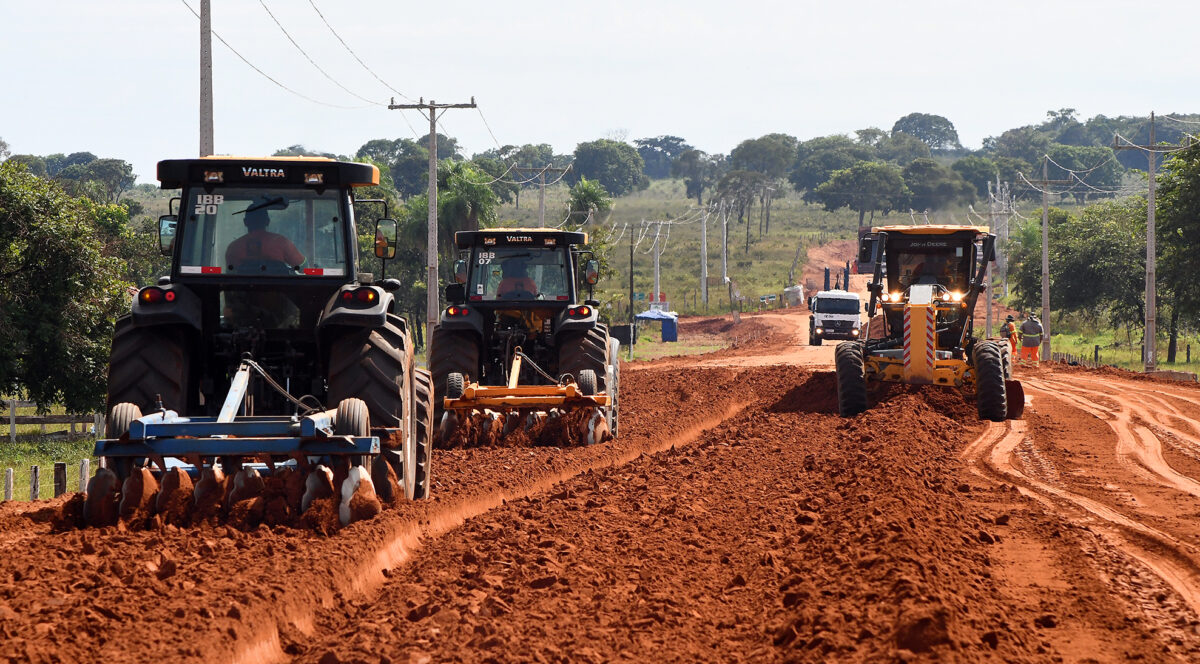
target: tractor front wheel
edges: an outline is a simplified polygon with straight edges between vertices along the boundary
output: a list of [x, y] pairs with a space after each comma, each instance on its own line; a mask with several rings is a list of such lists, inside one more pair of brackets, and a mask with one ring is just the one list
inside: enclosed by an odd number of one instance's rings
[[433, 388], [433, 409], [435, 426], [440, 426], [443, 418], [447, 384], [450, 374], [457, 373], [476, 381], [480, 379], [479, 371], [480, 357], [479, 336], [473, 332], [445, 330], [438, 326], [433, 329], [429, 344], [429, 366]]
[[863, 350], [863, 346], [857, 342], [842, 342], [835, 348], [835, 363], [839, 412], [842, 417], [850, 417], [863, 412], [867, 407], [867, 396]]
[[1008, 412], [1006, 394], [1005, 372], [1001, 348], [994, 342], [986, 341], [975, 344], [973, 359], [975, 365], [977, 408], [980, 419], [999, 422], [1004, 421]]

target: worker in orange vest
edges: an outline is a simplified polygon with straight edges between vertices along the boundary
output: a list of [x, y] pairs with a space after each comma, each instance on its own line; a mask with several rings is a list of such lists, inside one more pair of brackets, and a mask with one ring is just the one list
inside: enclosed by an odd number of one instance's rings
[[1001, 336], [1007, 339], [1010, 345], [1011, 352], [1012, 356], [1016, 357], [1019, 338], [1018, 330], [1013, 314], [1008, 314], [1006, 320], [1001, 329]]

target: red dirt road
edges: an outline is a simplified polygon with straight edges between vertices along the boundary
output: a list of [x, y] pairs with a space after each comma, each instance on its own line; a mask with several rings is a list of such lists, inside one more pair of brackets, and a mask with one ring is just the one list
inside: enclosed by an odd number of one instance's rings
[[[826, 348], [801, 347], [804, 314], [776, 313], [744, 317], [742, 326], [762, 326], [753, 341], [711, 355], [624, 366], [621, 439], [587, 448], [510, 448], [437, 451], [434, 461], [434, 501], [397, 507], [327, 536], [288, 528], [173, 528], [136, 532], [55, 529], [63, 500], [0, 505], [0, 659], [25, 662], [223, 661], [376, 662], [477, 661], [852, 661], [1185, 662], [1200, 659], [1200, 407], [1200, 389], [1072, 368], [1023, 371], [1030, 400], [1023, 421], [985, 426], [956, 392], [898, 388], [856, 419], [838, 418]], [[697, 324], [726, 335], [718, 321]]]

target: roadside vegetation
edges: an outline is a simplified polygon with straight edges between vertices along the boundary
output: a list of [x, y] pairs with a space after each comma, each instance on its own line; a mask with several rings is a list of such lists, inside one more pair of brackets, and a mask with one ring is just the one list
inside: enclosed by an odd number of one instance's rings
[[[949, 118], [910, 112], [887, 128], [869, 127], [842, 134], [801, 139], [782, 132], [747, 138], [725, 154], [706, 153], [676, 135], [584, 141], [571, 153], [556, 153], [549, 144], [506, 145], [468, 156], [452, 136], [437, 136], [441, 287], [451, 275], [454, 231], [500, 225], [537, 225], [539, 168], [568, 169], [546, 179], [545, 224], [588, 231], [605, 277], [595, 293], [607, 321], [624, 322], [630, 309], [630, 239], [633, 243], [634, 311], [644, 310], [653, 292], [654, 239], [659, 237], [660, 287], [672, 309], [684, 313], [720, 313], [735, 307], [754, 310], [760, 297], [776, 294], [798, 279], [808, 246], [855, 236], [861, 223], [984, 223], [999, 182], [1009, 184], [1016, 211], [1010, 226], [1011, 305], [1032, 310], [1040, 297], [1038, 189], [1029, 184], [1046, 162], [1049, 179], [1077, 182], [1054, 193], [1051, 221], [1053, 332], [1090, 339], [1103, 330], [1115, 340], [1140, 337], [1145, 217], [1145, 153], [1111, 150], [1114, 133], [1136, 144], [1148, 141], [1148, 118], [1096, 116], [1082, 121], [1072, 108], [1047, 112], [1045, 121], [1002, 131], [975, 150], [964, 149]], [[79, 412], [102, 409], [108, 344], [116, 317], [127, 310], [131, 289], [151, 283], [166, 270], [167, 260], [156, 252], [156, 218], [169, 210], [170, 193], [138, 182], [128, 162], [85, 152], [46, 155], [14, 154], [0, 142], [0, 391]], [[1168, 154], [1159, 175], [1159, 327], [1166, 357], [1199, 328], [1200, 298], [1188, 285], [1200, 269], [1200, 147]], [[420, 140], [377, 138], [350, 152], [321, 152], [297, 143], [275, 155], [316, 155], [372, 162], [380, 168], [382, 182], [359, 196], [386, 200], [386, 214], [400, 223], [402, 242], [386, 276], [399, 278], [398, 307], [413, 320], [425, 320], [426, 146]], [[1156, 131], [1164, 149], [1181, 146], [1187, 125], [1163, 120]], [[371, 220], [385, 215], [382, 205], [367, 204], [359, 211], [362, 247], [373, 241]], [[707, 229], [708, 305], [700, 295], [701, 228]], [[380, 275], [384, 268], [367, 250], [360, 269]], [[721, 280], [722, 227], [727, 228], [727, 283]], [[417, 326], [417, 343], [423, 345], [423, 326]]]

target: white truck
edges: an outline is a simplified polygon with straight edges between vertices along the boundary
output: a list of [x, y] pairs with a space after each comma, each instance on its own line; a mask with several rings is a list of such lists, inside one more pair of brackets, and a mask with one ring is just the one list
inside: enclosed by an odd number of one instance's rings
[[858, 294], [842, 290], [823, 290], [810, 297], [809, 304], [810, 312], [809, 345], [819, 346], [826, 339], [858, 340], [861, 333], [861, 316], [862, 306]]

